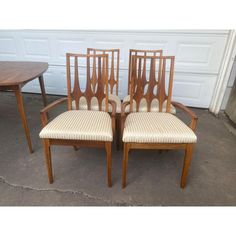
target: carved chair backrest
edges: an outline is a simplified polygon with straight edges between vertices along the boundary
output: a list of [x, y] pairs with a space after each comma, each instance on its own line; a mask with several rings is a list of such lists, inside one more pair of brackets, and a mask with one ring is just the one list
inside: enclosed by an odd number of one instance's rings
[[91, 105], [92, 99], [96, 99], [97, 101], [99, 111], [103, 110], [102, 109], [102, 105], [105, 100], [105, 111], [108, 112], [108, 55], [104, 54], [81, 54], [67, 53], [66, 56], [67, 78], [68, 102], [68, 109], [71, 110], [72, 108], [72, 100], [76, 101], [75, 102], [75, 107], [78, 111], [80, 104], [80, 99], [86, 99], [87, 105], [87, 109], [91, 111]]
[[[91, 55], [100, 54], [107, 54], [108, 56], [108, 86], [109, 86], [108, 90], [109, 94], [113, 94], [118, 95], [119, 83], [119, 71], [120, 53], [120, 49], [101, 49], [87, 48], [87, 54], [93, 54]], [[95, 83], [93, 80], [92, 83]]]
[[130, 49], [129, 52], [129, 60], [128, 77], [128, 95], [130, 95], [131, 89], [131, 73], [132, 69], [131, 66], [132, 56], [142, 55], [145, 56], [162, 56], [163, 54], [163, 50], [148, 50], [134, 49]]
[[166, 112], [170, 112], [171, 105], [172, 89], [173, 84], [174, 64], [175, 56], [152, 56], [142, 55], [144, 56], [136, 55], [132, 56], [131, 67], [132, 68], [131, 75], [131, 88], [130, 101], [131, 113], [133, 110], [133, 106], [134, 100], [136, 103], [136, 110], [139, 111], [140, 103], [145, 102], [147, 106], [148, 113], [155, 103], [159, 107], [159, 111], [162, 112], [163, 104], [166, 100]]

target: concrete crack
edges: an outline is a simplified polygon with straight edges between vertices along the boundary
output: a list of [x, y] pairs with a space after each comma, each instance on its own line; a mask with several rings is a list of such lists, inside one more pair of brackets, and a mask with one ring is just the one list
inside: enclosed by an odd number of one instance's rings
[[0, 183], [6, 184], [14, 188], [18, 188], [23, 190], [30, 191], [28, 190], [37, 191], [48, 192], [48, 191], [60, 193], [75, 194], [81, 195], [85, 198], [92, 200], [102, 201], [103, 202], [107, 205], [125, 206], [129, 206], [140, 205], [140, 204], [129, 203], [121, 201], [112, 201], [104, 199], [100, 197], [96, 197], [86, 193], [87, 192], [81, 191], [66, 190], [54, 189], [46, 189], [36, 188], [28, 186], [24, 186], [11, 183], [8, 181], [2, 176], [0, 176]]

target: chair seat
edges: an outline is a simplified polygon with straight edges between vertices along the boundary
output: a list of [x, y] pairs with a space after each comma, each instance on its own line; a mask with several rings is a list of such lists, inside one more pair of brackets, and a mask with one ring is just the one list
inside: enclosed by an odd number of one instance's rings
[[73, 111], [68, 111], [61, 114], [45, 126], [39, 134], [40, 138], [58, 139], [75, 140], [82, 140], [103, 141], [113, 141], [112, 124], [111, 118], [108, 113], [100, 111], [85, 111], [79, 110], [75, 111], [71, 110]]
[[[153, 112], [159, 112], [159, 103], [157, 99], [154, 99], [151, 105], [150, 111]], [[140, 102], [139, 112], [147, 112], [147, 106], [146, 101], [142, 100], [144, 101]], [[167, 101], [165, 100], [163, 103], [163, 105], [162, 112], [166, 112]], [[170, 111], [172, 114], [176, 114], [176, 110], [174, 106], [172, 104], [170, 110]], [[123, 102], [131, 101], [130, 100], [130, 95], [126, 95], [128, 96], [124, 97]], [[133, 100], [133, 112], [136, 112], [136, 102], [137, 101]], [[130, 111], [130, 105], [127, 105], [125, 111], [127, 113], [131, 112]]]
[[188, 126], [175, 116], [169, 113], [149, 112], [140, 112], [136, 113], [132, 113], [127, 116], [125, 123], [123, 135], [123, 142], [147, 143], [196, 143], [197, 139], [195, 134]]
[[[109, 99], [115, 102], [116, 104], [116, 113], [121, 113], [121, 102], [120, 98], [117, 95], [111, 94], [109, 95]], [[81, 98], [80, 101], [79, 106], [79, 110], [86, 110], [88, 109], [87, 102], [85, 98]], [[91, 104], [91, 110], [97, 111], [99, 110], [98, 103], [96, 99], [92, 99]], [[76, 108], [75, 101], [72, 101], [72, 109], [75, 110]], [[112, 112], [112, 108], [111, 104], [108, 104], [108, 111], [111, 112]], [[105, 99], [102, 106], [102, 110], [105, 111]]]

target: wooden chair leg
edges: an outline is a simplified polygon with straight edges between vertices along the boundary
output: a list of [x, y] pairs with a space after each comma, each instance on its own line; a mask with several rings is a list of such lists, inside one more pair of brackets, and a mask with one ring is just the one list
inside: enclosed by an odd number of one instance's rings
[[120, 116], [120, 128], [119, 126], [120, 130], [120, 147], [122, 151], [124, 148], [124, 144], [122, 140], [123, 136], [124, 124], [124, 117]]
[[193, 148], [193, 144], [188, 144], [185, 150], [184, 164], [183, 167], [181, 181], [181, 188], [185, 188], [186, 184], [186, 180], [187, 176], [191, 161], [192, 157]]
[[46, 139], [44, 139], [43, 142], [44, 142], [45, 158], [47, 169], [49, 182], [50, 184], [53, 183], [53, 176], [52, 169], [51, 154], [51, 149], [49, 143], [50, 142]]
[[107, 166], [107, 170], [108, 186], [110, 187], [112, 186], [112, 182], [111, 171], [112, 158], [111, 157], [111, 142], [106, 142], [105, 144], [106, 154]]
[[125, 188], [126, 186], [126, 177], [127, 169], [128, 159], [129, 149], [129, 145], [126, 143], [124, 143], [124, 153], [123, 160], [122, 175], [122, 188]]

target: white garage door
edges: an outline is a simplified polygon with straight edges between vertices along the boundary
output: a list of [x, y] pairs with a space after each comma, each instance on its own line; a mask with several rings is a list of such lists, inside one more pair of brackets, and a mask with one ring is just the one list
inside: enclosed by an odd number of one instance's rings
[[[47, 94], [66, 94], [66, 81], [65, 52], [76, 52], [85, 53], [87, 47], [104, 48], [121, 48], [120, 67], [120, 88], [119, 95], [122, 99], [127, 93], [127, 78], [129, 49], [163, 49], [165, 55], [176, 55], [174, 83], [173, 92], [173, 99], [189, 106], [197, 107], [208, 108], [210, 103], [224, 53], [225, 48], [229, 31], [148, 31], [70, 31], [11, 30], [7, 31], [0, 31], [0, 60], [14, 60], [45, 61], [49, 63], [49, 69], [44, 75]], [[39, 92], [38, 80], [31, 82], [24, 87], [23, 91], [28, 92]]]

